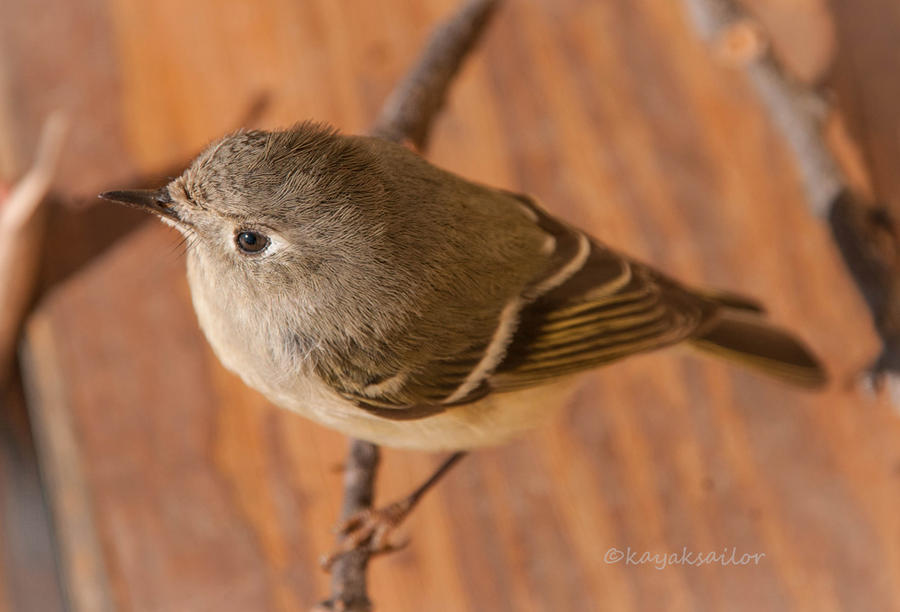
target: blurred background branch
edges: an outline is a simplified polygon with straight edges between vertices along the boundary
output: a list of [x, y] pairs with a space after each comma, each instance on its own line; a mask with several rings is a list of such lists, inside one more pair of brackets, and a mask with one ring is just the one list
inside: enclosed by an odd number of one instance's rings
[[846, 131], [842, 114], [833, 96], [820, 87], [803, 82], [776, 54], [763, 27], [734, 0], [685, 0], [685, 4], [700, 35], [712, 45], [720, 59], [742, 67], [793, 153], [809, 205], [813, 213], [827, 223], [849, 272], [867, 304], [882, 345], [881, 353], [868, 368], [864, 378], [877, 389], [888, 376], [894, 405], [900, 407], [900, 322], [900, 229], [887, 206], [875, 198], [861, 156]]
[[33, 163], [24, 175], [9, 188], [0, 187], [0, 388], [5, 388], [11, 371], [22, 322], [33, 298], [41, 256], [44, 250], [45, 218], [44, 199], [51, 187], [62, 151], [67, 129], [67, 120], [62, 113], [55, 113], [45, 121]]

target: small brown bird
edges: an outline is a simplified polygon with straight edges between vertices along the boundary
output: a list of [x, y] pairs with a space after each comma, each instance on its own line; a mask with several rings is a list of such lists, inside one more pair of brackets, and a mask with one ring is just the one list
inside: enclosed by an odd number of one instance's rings
[[652, 268], [606, 247], [595, 239], [550, 215], [530, 197], [470, 182], [434, 166], [407, 148], [376, 138], [343, 135], [309, 121], [285, 131], [239, 131], [213, 144], [178, 178], [158, 191], [114, 191], [101, 196], [153, 212], [187, 236], [188, 278], [199, 323], [222, 363], [275, 403], [352, 436], [395, 447], [458, 450], [502, 442], [536, 424], [547, 411], [544, 403], [522, 397], [568, 376], [637, 353], [682, 342], [733, 359], [788, 382], [815, 388], [827, 379], [817, 361], [799, 341], [766, 321], [757, 303], [735, 295], [687, 288]]
[[809, 387], [821, 386], [827, 378], [814, 357], [800, 342], [765, 321], [757, 303], [731, 294], [688, 289], [665, 275], [614, 251], [549, 214], [527, 196], [473, 183], [435, 167], [407, 148], [377, 138], [342, 135], [317, 123], [304, 123], [283, 132], [237, 132], [209, 146], [180, 177], [158, 191], [114, 191], [101, 196], [153, 212], [186, 235], [189, 285], [200, 325], [222, 363], [275, 403], [352, 436], [392, 447], [457, 451], [413, 494], [382, 509], [353, 516], [338, 529], [345, 535], [341, 548], [322, 562], [327, 567], [342, 553], [362, 545], [378, 553], [396, 548], [388, 537], [424, 494], [469, 448], [501, 443], [546, 419], [570, 375], [634, 354], [682, 342], [731, 358], [786, 381]]

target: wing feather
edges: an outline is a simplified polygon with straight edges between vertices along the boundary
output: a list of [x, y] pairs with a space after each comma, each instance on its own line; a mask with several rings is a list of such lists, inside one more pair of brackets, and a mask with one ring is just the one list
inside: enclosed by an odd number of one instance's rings
[[572, 298], [576, 304], [555, 307], [551, 296], [534, 304], [524, 313], [519, 333], [510, 346], [506, 361], [498, 367], [490, 382], [495, 391], [507, 391], [541, 383], [553, 378], [587, 369], [637, 353], [669, 345], [692, 335], [709, 314], [702, 299], [693, 299], [684, 291], [638, 264], [629, 263], [635, 270], [629, 285], [616, 294], [592, 299], [586, 296]]
[[385, 417], [399, 419], [423, 418], [459, 404], [472, 403], [493, 391], [502, 392], [531, 386], [634, 354], [675, 343], [695, 333], [710, 313], [709, 301], [686, 290], [647, 267], [624, 258], [549, 216], [529, 198], [515, 196], [540, 228], [554, 239], [555, 250], [548, 255], [551, 262], [544, 273], [503, 308], [493, 337], [475, 339], [469, 349], [451, 359], [432, 360], [423, 370], [381, 377], [388, 383], [376, 383], [361, 390], [332, 377], [330, 382], [337, 391], [361, 407]]

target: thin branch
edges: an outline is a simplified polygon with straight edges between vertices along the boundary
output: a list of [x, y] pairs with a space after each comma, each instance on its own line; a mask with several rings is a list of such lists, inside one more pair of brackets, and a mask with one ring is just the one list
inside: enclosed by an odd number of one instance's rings
[[21, 324], [34, 291], [44, 235], [43, 218], [41, 206], [54, 178], [69, 122], [62, 113], [56, 112], [45, 121], [33, 165], [0, 201], [0, 385], [4, 382], [9, 373]]
[[[485, 29], [498, 4], [498, 0], [472, 0], [433, 32], [417, 63], [396, 88], [384, 106], [371, 131], [373, 135], [398, 142], [410, 141], [419, 150], [425, 149], [431, 127], [444, 102], [453, 79]], [[331, 571], [331, 598], [317, 606], [317, 610], [339, 610], [347, 612], [368, 611], [372, 606], [367, 593], [366, 569], [372, 554], [365, 546], [342, 555], [334, 561]], [[344, 499], [341, 512], [341, 521], [373, 506], [374, 485], [379, 459], [379, 447], [364, 441], [352, 440], [345, 469], [344, 488]]]
[[[362, 547], [343, 554], [335, 560], [331, 570], [331, 598], [325, 602], [319, 603], [318, 610], [367, 611], [371, 609], [371, 602], [368, 596], [366, 572], [371, 555], [367, 548]], [[344, 472], [344, 495], [340, 517], [340, 521], [346, 520], [360, 511], [372, 507], [374, 496], [374, 483], [380, 459], [380, 452], [378, 446], [362, 440], [351, 440]]]
[[830, 125], [840, 122], [839, 113], [825, 96], [794, 78], [771, 50], [761, 27], [734, 0], [683, 0], [699, 34], [731, 59], [742, 65], [775, 124], [784, 136], [794, 155], [811, 210], [827, 222], [849, 272], [868, 306], [876, 329], [882, 342], [882, 353], [867, 372], [876, 386], [884, 374], [900, 375], [900, 230], [884, 205], [874, 200], [862, 189], [854, 188], [835, 151], [829, 144]]
[[376, 136], [399, 142], [408, 140], [419, 150], [425, 150], [433, 122], [443, 105], [451, 83], [468, 54], [472, 51], [499, 4], [498, 0], [472, 0], [462, 7], [457, 14], [439, 26], [432, 34], [417, 63], [396, 87], [383, 107], [371, 131]]
[[699, 34], [718, 49], [722, 58], [743, 66], [749, 79], [796, 157], [804, 188], [812, 210], [820, 217], [826, 218], [831, 205], [847, 184], [840, 166], [825, 140], [824, 124], [828, 107], [826, 101], [816, 91], [795, 79], [774, 55], [761, 27], [732, 0], [684, 0]]

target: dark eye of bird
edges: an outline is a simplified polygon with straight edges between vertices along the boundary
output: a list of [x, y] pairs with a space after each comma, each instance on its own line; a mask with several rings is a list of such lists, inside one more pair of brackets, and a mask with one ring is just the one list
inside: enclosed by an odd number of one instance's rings
[[268, 237], [258, 232], [250, 230], [245, 230], [239, 232], [236, 236], [236, 242], [238, 246], [243, 252], [252, 254], [261, 252], [269, 245], [270, 241]]

